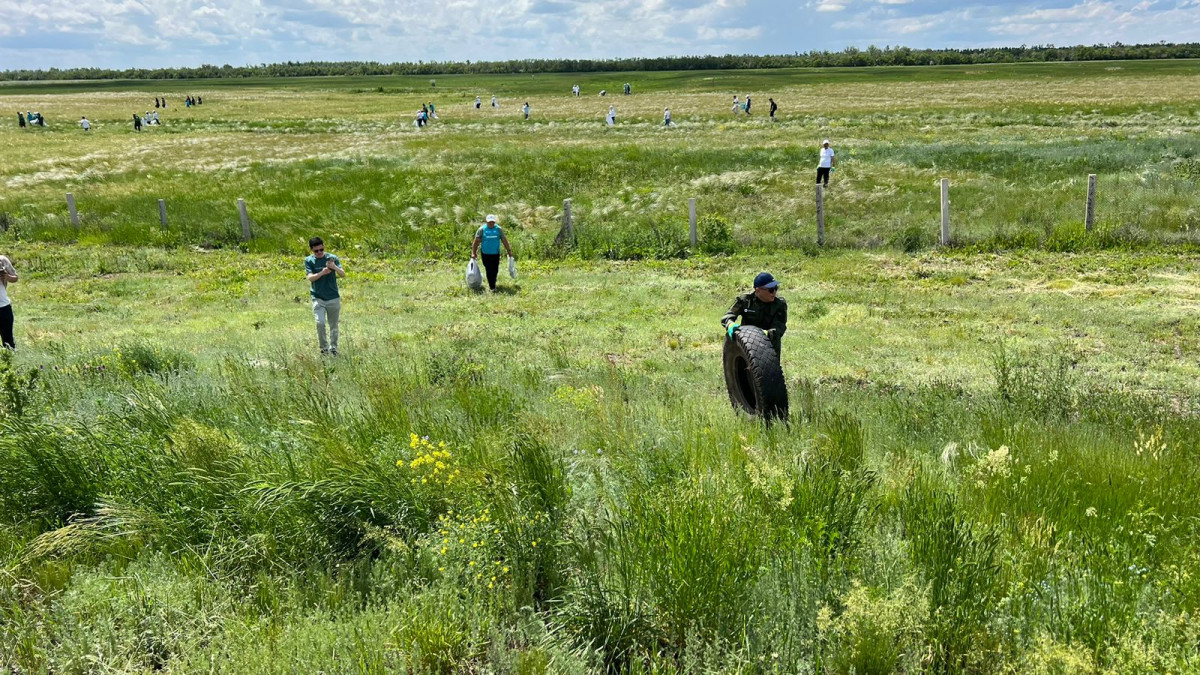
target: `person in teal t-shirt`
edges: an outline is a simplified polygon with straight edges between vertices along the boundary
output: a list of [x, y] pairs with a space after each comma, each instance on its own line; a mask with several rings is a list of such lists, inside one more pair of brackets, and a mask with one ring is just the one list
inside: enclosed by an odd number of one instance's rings
[[514, 258], [511, 247], [501, 228], [496, 223], [497, 219], [495, 215], [489, 214], [486, 218], [486, 224], [478, 229], [473, 242], [471, 257], [476, 258], [478, 253], [482, 253], [482, 262], [486, 271], [489, 288], [495, 291], [500, 261], [500, 246], [503, 245], [509, 256]]
[[[336, 279], [346, 277], [338, 256], [326, 253], [323, 241], [320, 237], [312, 237], [309, 243], [312, 254], [304, 260], [307, 279], [311, 283], [310, 290], [319, 344], [322, 354], [338, 355], [339, 324], [341, 303]], [[329, 327], [329, 336], [327, 342], [326, 333], [326, 323]]]

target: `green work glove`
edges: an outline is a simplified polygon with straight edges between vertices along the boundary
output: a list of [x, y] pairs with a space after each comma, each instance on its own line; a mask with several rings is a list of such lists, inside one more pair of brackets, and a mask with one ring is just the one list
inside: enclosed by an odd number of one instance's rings
[[733, 335], [736, 330], [740, 328], [740, 324], [735, 322], [730, 322], [727, 326], [727, 338], [731, 340], [733, 339]]
[[837, 167], [830, 167], [830, 173], [831, 173], [835, 172], [836, 168]]

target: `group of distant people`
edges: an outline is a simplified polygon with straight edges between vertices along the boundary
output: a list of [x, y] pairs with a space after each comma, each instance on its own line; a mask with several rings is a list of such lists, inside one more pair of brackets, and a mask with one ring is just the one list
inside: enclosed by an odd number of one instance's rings
[[188, 95], [190, 96], [185, 97], [185, 107], [191, 107], [204, 104], [202, 97], [195, 97]]
[[436, 105], [432, 102], [422, 103], [421, 109], [417, 110], [414, 122], [414, 125], [420, 128], [428, 125], [431, 119], [439, 119], [436, 110]]
[[20, 128], [25, 128], [28, 126], [35, 126], [46, 127], [45, 117], [39, 112], [35, 112], [27, 111], [23, 114], [18, 111], [17, 114]]

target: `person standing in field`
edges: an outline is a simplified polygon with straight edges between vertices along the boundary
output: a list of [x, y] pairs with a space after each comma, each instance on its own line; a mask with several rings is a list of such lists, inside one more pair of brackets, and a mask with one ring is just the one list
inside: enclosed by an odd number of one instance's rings
[[19, 279], [18, 275], [10, 260], [7, 256], [0, 255], [0, 340], [4, 348], [15, 350], [14, 329], [14, 317], [11, 300], [8, 295], [7, 286], [11, 283], [16, 283]]
[[616, 114], [615, 105], [610, 105], [607, 120], [608, 126], [614, 126], [616, 121]]
[[667, 127], [671, 126], [671, 116], [669, 108], [664, 108], [664, 126]]
[[828, 188], [829, 184], [830, 173], [836, 165], [835, 153], [830, 146], [830, 141], [826, 139], [823, 143], [820, 152], [820, 157], [817, 172], [817, 184], [824, 183], [824, 187]]
[[741, 105], [739, 97], [735, 95], [733, 104], [732, 111], [735, 116], [741, 111]]
[[497, 217], [493, 214], [488, 214], [485, 220], [485, 225], [479, 228], [473, 240], [471, 258], [475, 259], [478, 253], [482, 253], [482, 262], [485, 269], [489, 287], [492, 291], [496, 290], [496, 286], [500, 260], [500, 247], [502, 243], [510, 258], [515, 258], [510, 245], [502, 229], [497, 224]]
[[[321, 354], [338, 355], [339, 326], [341, 303], [336, 278], [345, 278], [346, 275], [337, 256], [326, 253], [324, 243], [321, 237], [312, 237], [309, 242], [312, 255], [308, 256], [304, 262], [307, 279], [310, 283], [310, 292]], [[327, 323], [329, 328], [328, 341], [326, 335], [326, 327]]]
[[750, 94], [746, 94], [745, 98], [744, 111], [748, 117], [751, 113], [751, 98]]
[[574, 96], [579, 97], [580, 95], [580, 87], [578, 84], [574, 84], [576, 85], [573, 85], [572, 89]]
[[436, 108], [433, 102], [428, 102], [429, 115], [434, 119], [439, 119], [436, 112]]
[[132, 117], [133, 117], [133, 123], [135, 132], [140, 132], [142, 129], [142, 121], [138, 114], [134, 113]]
[[475, 109], [480, 109], [481, 105], [481, 99], [478, 95], [475, 100]]
[[762, 272], [754, 277], [752, 292], [737, 296], [729, 311], [722, 317], [721, 324], [726, 330], [728, 339], [733, 340], [733, 333], [743, 326], [751, 326], [765, 331], [777, 355], [781, 355], [781, 341], [787, 329], [787, 305], [785, 299], [777, 295], [778, 283], [770, 272]]
[[25, 129], [27, 123], [24, 115], [18, 111], [17, 115], [19, 123], [19, 128]]
[[498, 103], [495, 95], [494, 94], [491, 98], [491, 105], [494, 109], [498, 108]]
[[85, 132], [90, 131], [91, 125], [85, 116], [81, 118], [79, 124]]
[[527, 100], [523, 107], [524, 119], [528, 121], [530, 114], [530, 106]]
[[775, 117], [778, 107], [776, 103], [773, 98], [769, 98], [770, 107], [769, 110], [769, 115], [772, 122], [775, 122]]

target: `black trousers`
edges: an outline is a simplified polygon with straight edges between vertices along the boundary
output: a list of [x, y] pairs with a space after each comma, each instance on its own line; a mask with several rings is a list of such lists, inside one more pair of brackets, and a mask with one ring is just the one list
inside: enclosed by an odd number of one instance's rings
[[0, 309], [0, 340], [2, 340], [3, 347], [11, 349], [15, 349], [15, 344], [13, 332], [14, 326], [14, 314], [11, 304]]
[[817, 176], [816, 183], [820, 185], [823, 181], [825, 187], [827, 187], [829, 183], [830, 171], [830, 167], [819, 167], [817, 170]]
[[489, 254], [481, 253], [482, 262], [486, 272], [487, 283], [490, 289], [495, 290], [496, 286], [500, 262], [500, 254]]

